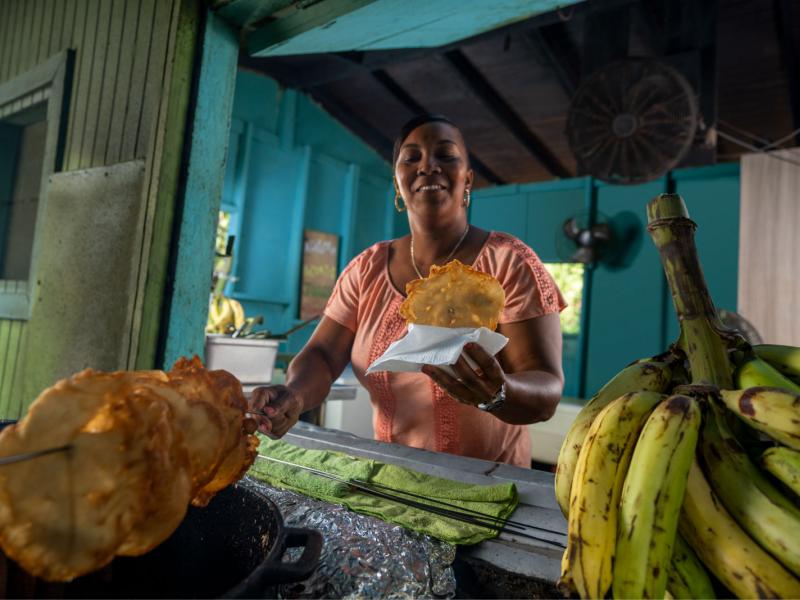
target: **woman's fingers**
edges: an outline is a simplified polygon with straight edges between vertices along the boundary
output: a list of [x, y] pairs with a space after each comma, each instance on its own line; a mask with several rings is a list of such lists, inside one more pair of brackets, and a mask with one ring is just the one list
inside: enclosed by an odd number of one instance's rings
[[473, 360], [478, 367], [483, 373], [486, 378], [496, 384], [497, 388], [504, 382], [504, 373], [500, 365], [498, 360], [487, 352], [477, 343], [469, 343], [465, 345], [464, 350], [469, 358]]
[[488, 401], [495, 395], [502, 385], [505, 379], [505, 375], [497, 359], [489, 354], [477, 344], [471, 343], [464, 346], [464, 352], [452, 367], [455, 377], [439, 368], [427, 364], [422, 370], [427, 374], [452, 397], [462, 402], [474, 405]]
[[258, 423], [258, 428], [262, 433], [281, 438], [298, 420], [302, 407], [302, 402], [290, 389], [281, 385], [277, 386], [260, 387], [253, 390], [250, 400], [250, 414]]
[[422, 366], [422, 372], [427, 375], [449, 395], [458, 401], [468, 404], [476, 405], [482, 401], [476, 397], [473, 391], [462, 382], [448, 374], [448, 373], [437, 367], [429, 365]]

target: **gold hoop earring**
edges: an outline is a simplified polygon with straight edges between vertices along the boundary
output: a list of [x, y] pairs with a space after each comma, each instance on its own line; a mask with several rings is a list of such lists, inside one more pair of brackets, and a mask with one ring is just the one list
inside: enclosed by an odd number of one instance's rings
[[400, 191], [396, 191], [396, 194], [394, 200], [394, 204], [397, 211], [398, 212], [403, 212], [408, 208], [405, 206], [400, 204], [402, 197], [399, 192]]
[[471, 192], [469, 188], [466, 188], [465, 191], [464, 195], [463, 204], [465, 207], [469, 207], [471, 202]]

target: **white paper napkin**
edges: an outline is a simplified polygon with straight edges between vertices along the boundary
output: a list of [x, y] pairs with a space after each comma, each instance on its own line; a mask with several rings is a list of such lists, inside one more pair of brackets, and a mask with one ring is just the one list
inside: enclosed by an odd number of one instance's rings
[[457, 361], [465, 345], [471, 342], [478, 343], [489, 355], [494, 355], [506, 345], [508, 338], [485, 327], [477, 328], [449, 328], [415, 324], [410, 324], [407, 335], [391, 344], [385, 352], [368, 367], [366, 374], [380, 371], [403, 372], [418, 372], [426, 364], [442, 367], [448, 372], [453, 373], [449, 366]]

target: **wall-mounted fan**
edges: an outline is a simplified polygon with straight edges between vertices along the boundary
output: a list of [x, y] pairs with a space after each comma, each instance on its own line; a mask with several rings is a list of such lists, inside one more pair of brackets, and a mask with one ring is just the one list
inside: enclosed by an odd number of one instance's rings
[[593, 224], [589, 225], [589, 214], [584, 212], [570, 217], [563, 222], [561, 231], [556, 234], [556, 249], [561, 259], [567, 262], [576, 262], [584, 264], [593, 264], [601, 258], [603, 251], [613, 240], [613, 232], [604, 217], [598, 215]]
[[672, 67], [658, 60], [630, 58], [610, 64], [589, 76], [580, 86], [570, 104], [566, 129], [570, 147], [581, 171], [604, 181], [619, 184], [635, 184], [658, 178], [680, 163], [692, 145], [698, 125], [698, 107], [695, 92], [685, 77]]
[[640, 217], [632, 211], [622, 211], [609, 218], [599, 211], [591, 221], [589, 211], [581, 211], [565, 220], [556, 234], [556, 251], [561, 261], [568, 262], [576, 262], [589, 265], [600, 263], [610, 270], [626, 269], [637, 255], [641, 246], [644, 226]]

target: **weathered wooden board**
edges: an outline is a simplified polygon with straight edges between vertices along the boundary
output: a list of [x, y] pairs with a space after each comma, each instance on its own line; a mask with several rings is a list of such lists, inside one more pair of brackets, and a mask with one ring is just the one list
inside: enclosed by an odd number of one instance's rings
[[142, 242], [142, 194], [145, 172], [144, 161], [131, 161], [108, 167], [99, 167], [56, 174], [51, 177], [43, 215], [42, 232], [48, 241], [39, 255], [39, 289], [28, 326], [29, 349], [23, 369], [22, 394], [25, 403], [54, 381], [87, 367], [104, 370], [115, 370], [127, 360], [133, 308], [134, 274]]

